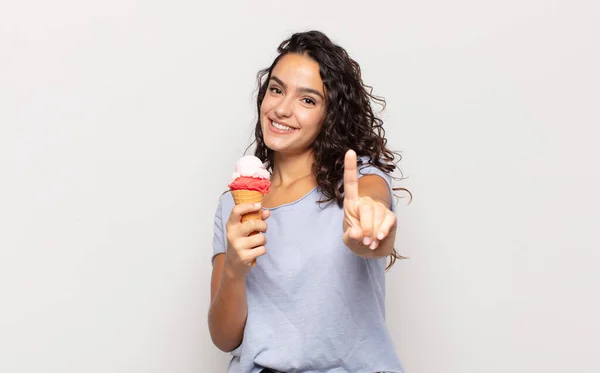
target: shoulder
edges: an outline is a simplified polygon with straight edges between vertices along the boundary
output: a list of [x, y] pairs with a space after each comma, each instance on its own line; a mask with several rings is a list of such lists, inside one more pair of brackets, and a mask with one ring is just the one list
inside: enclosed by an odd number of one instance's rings
[[[390, 207], [392, 211], [395, 211], [395, 199], [393, 183], [392, 172], [378, 167], [371, 162], [371, 158], [364, 156], [359, 157], [358, 174], [359, 179], [365, 176], [370, 175], [375, 175], [380, 177], [384, 181], [388, 188], [390, 197], [391, 205]], [[385, 188], [382, 182], [381, 188]], [[365, 182], [367, 181], [365, 178]]]
[[359, 160], [359, 164], [357, 168], [359, 173], [358, 177], [369, 175], [377, 175], [382, 177], [387, 183], [391, 185], [392, 179], [391, 172], [388, 172], [374, 165], [371, 158], [367, 156], [361, 156], [357, 159]]
[[229, 219], [229, 216], [234, 205], [233, 197], [230, 191], [227, 191], [220, 196], [217, 208], [215, 215], [225, 221]]

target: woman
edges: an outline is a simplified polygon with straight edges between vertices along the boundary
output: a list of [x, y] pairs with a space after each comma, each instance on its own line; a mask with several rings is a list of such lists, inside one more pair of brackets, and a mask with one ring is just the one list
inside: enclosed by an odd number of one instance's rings
[[[222, 196], [215, 217], [213, 248], [214, 252], [209, 327], [212, 339], [217, 347], [233, 354], [228, 372], [252, 373], [269, 372], [349, 372], [356, 373], [401, 372], [402, 368], [385, 325], [384, 303], [386, 258], [399, 258], [394, 249], [396, 222], [390, 173], [395, 169], [394, 154], [387, 149], [381, 120], [375, 117], [370, 105], [371, 100], [382, 101], [373, 97], [362, 82], [359, 67], [342, 48], [332, 43], [323, 33], [312, 31], [293, 35], [278, 47], [279, 54], [271, 66], [259, 73], [255, 155], [265, 162], [272, 175], [271, 191], [265, 197], [262, 205], [242, 204], [235, 206], [230, 192]], [[241, 215], [262, 209], [263, 219], [241, 223]]]

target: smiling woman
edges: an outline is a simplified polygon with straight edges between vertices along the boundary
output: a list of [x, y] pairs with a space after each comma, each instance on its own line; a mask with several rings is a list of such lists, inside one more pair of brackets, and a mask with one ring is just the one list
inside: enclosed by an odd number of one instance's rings
[[[403, 372], [385, 323], [385, 281], [386, 257], [398, 258], [394, 246], [396, 230], [391, 173], [396, 169], [396, 154], [387, 149], [383, 122], [372, 113], [371, 102], [384, 102], [372, 96], [362, 81], [358, 64], [321, 32], [312, 31], [293, 35], [278, 47], [279, 55], [268, 69], [263, 70], [258, 74], [259, 88], [257, 100], [258, 119], [255, 130], [256, 154], [272, 174], [270, 192], [264, 196], [263, 205], [241, 204], [235, 205], [230, 193], [223, 194], [215, 218], [213, 248], [213, 267], [209, 324], [212, 340], [218, 348], [233, 353], [228, 372], [252, 373], [304, 371], [328, 373], [341, 372]], [[262, 209], [262, 220], [241, 222], [241, 216]]]

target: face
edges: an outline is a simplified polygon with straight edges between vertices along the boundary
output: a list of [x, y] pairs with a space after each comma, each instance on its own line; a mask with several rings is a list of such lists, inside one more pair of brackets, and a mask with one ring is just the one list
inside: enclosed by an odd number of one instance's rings
[[311, 146], [318, 135], [325, 115], [325, 94], [323, 82], [320, 76], [318, 63], [307, 56], [295, 54], [287, 54], [280, 59], [272, 71], [267, 90], [261, 106], [261, 124], [265, 145], [270, 149], [278, 153], [295, 154], [306, 152]]

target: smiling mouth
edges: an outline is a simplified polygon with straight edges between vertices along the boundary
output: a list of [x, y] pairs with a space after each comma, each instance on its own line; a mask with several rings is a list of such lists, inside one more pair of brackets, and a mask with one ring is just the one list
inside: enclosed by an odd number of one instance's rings
[[270, 124], [276, 129], [283, 132], [291, 132], [295, 130], [295, 128], [284, 125], [276, 122], [272, 120], [270, 120]]

